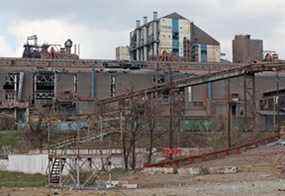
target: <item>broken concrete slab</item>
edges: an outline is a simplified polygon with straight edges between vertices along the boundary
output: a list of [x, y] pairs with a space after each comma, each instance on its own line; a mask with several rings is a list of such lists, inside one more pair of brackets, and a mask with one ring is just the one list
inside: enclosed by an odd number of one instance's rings
[[138, 184], [122, 184], [122, 188], [131, 189], [137, 189], [138, 188]]
[[144, 168], [143, 171], [144, 173], [152, 175], [159, 174], [174, 174], [175, 172], [174, 168], [168, 167], [156, 167], [152, 168]]
[[209, 174], [231, 174], [238, 173], [239, 170], [238, 167], [234, 166], [225, 166], [223, 167], [210, 167], [208, 168]]
[[204, 174], [203, 169], [198, 167], [192, 167], [188, 168], [180, 168], [177, 170], [178, 174], [178, 175], [185, 176], [195, 176]]

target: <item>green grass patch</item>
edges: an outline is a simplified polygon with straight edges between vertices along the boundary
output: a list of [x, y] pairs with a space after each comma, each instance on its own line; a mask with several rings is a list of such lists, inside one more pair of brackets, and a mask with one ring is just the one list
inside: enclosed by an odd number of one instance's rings
[[47, 177], [43, 175], [39, 174], [27, 174], [16, 172], [0, 171], [0, 187], [42, 187], [47, 185]]
[[18, 131], [0, 131], [0, 146], [3, 146], [16, 147], [21, 139], [21, 133]]
[[127, 176], [135, 172], [133, 171], [126, 171], [125, 169], [121, 168], [115, 168], [110, 171], [110, 172], [113, 180], [117, 180], [122, 177]]

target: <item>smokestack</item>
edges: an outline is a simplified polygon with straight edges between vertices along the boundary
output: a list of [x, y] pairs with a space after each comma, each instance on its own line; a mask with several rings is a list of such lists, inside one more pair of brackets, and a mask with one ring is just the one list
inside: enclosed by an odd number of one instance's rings
[[158, 13], [159, 12], [155, 11], [153, 13], [153, 20], [157, 20], [158, 18]]
[[144, 15], [143, 20], [144, 25], [147, 24], [148, 20], [147, 16], [145, 16]]
[[136, 28], [139, 28], [140, 26], [140, 20], [136, 20]]
[[78, 55], [80, 58], [80, 44], [78, 44]]

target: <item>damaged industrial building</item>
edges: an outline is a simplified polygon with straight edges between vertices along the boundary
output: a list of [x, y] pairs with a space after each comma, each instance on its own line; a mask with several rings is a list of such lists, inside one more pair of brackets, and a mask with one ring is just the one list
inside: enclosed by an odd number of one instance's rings
[[[1, 90], [0, 105], [1, 113], [6, 113], [10, 115], [14, 115], [17, 123], [24, 124], [28, 122], [31, 108], [44, 107], [51, 107], [60, 113], [75, 114], [91, 113], [96, 111], [96, 100], [98, 100], [152, 87], [169, 82], [169, 71], [167, 67], [159, 71], [152, 69], [148, 62], [142, 65], [142, 69], [120, 68], [120, 62], [98, 62], [95, 60], [76, 60], [30, 59], [18, 59], [0, 58], [1, 67], [0, 80]], [[185, 108], [184, 128], [193, 131], [221, 130], [226, 127], [226, 123], [228, 118], [232, 121], [231, 126], [242, 129], [244, 124], [244, 118], [252, 119], [254, 114], [258, 119], [255, 127], [259, 130], [273, 130], [276, 123], [276, 115], [278, 110], [280, 119], [284, 121], [284, 89], [285, 79], [284, 74], [281, 72], [277, 75], [273, 73], [262, 73], [255, 75], [251, 75], [243, 74], [237, 77], [226, 80], [210, 81], [206, 83], [185, 88], [183, 91], [184, 100], [183, 101]], [[186, 77], [194, 78], [201, 75], [229, 68], [239, 67], [241, 65], [229, 64], [197, 64], [179, 65], [179, 63], [173, 63], [173, 73], [175, 79], [182, 79]], [[166, 93], [164, 100], [166, 111], [163, 115], [168, 115], [167, 106], [168, 100]], [[103, 65], [116, 63], [116, 68], [107, 68]], [[276, 106], [276, 98], [278, 94], [279, 107]], [[230, 112], [228, 112], [228, 105], [230, 105]]]
[[108, 172], [115, 168], [130, 170], [154, 168], [177, 170], [191, 164], [226, 156], [263, 145], [281, 138], [285, 119], [285, 61], [279, 60], [278, 54], [273, 51], [264, 53], [262, 40], [251, 39], [249, 35], [236, 35], [233, 44], [233, 63], [222, 58], [220, 43], [190, 20], [175, 12], [159, 18], [155, 11], [150, 22], [145, 15], [142, 25], [137, 19], [136, 26], [130, 33], [129, 46], [120, 46], [116, 48], [116, 60], [84, 59], [80, 58], [80, 47], [75, 45], [71, 39], [67, 39], [63, 45], [46, 43], [40, 44], [36, 35], [29, 36], [26, 41], [21, 58], [12, 58], [0, 57], [0, 130], [18, 130], [24, 143], [18, 151], [26, 155], [35, 153], [35, 157], [24, 157], [27, 164], [20, 167], [30, 169], [30, 163], [36, 162], [36, 156], [43, 166], [34, 170], [47, 175], [49, 187], [65, 187], [80, 189], [97, 187], [97, 177], [98, 171]]

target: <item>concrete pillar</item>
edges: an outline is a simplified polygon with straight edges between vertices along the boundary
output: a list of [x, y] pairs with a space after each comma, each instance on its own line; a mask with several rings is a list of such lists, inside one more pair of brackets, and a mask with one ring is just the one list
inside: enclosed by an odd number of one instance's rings
[[155, 21], [153, 25], [155, 26], [153, 26], [154, 36], [154, 42], [155, 40], [154, 45], [154, 50], [153, 55], [156, 56], [158, 55], [158, 43], [157, 42], [159, 38], [158, 37], [158, 21]]
[[144, 46], [143, 51], [144, 49], [143, 55], [144, 53], [143, 60], [145, 61], [149, 60], [146, 58], [148, 57], [147, 52], [147, 46]]
[[158, 22], [156, 21], [154, 21], [153, 26], [154, 40], [157, 41], [158, 37]]
[[143, 54], [143, 60], [146, 61], [148, 56], [147, 52], [148, 38], [148, 29], [145, 25], [143, 32], [143, 41], [144, 39], [143, 46], [144, 44], [143, 51], [144, 51]]
[[142, 47], [140, 50], [140, 60], [143, 60], [144, 58], [144, 49]]
[[140, 31], [138, 28], [135, 33], [136, 33], [136, 49], [137, 47], [136, 52], [137, 50], [136, 55], [136, 60], [139, 60], [140, 58], [140, 52], [138, 48], [140, 45]]
[[139, 54], [139, 49], [136, 49], [136, 60], [139, 60], [140, 55], [139, 57], [140, 52]]
[[154, 43], [154, 46], [153, 55], [156, 56], [158, 55], [158, 44], [156, 43]]
[[56, 71], [54, 71], [54, 98], [57, 98], [57, 87], [58, 75]]

